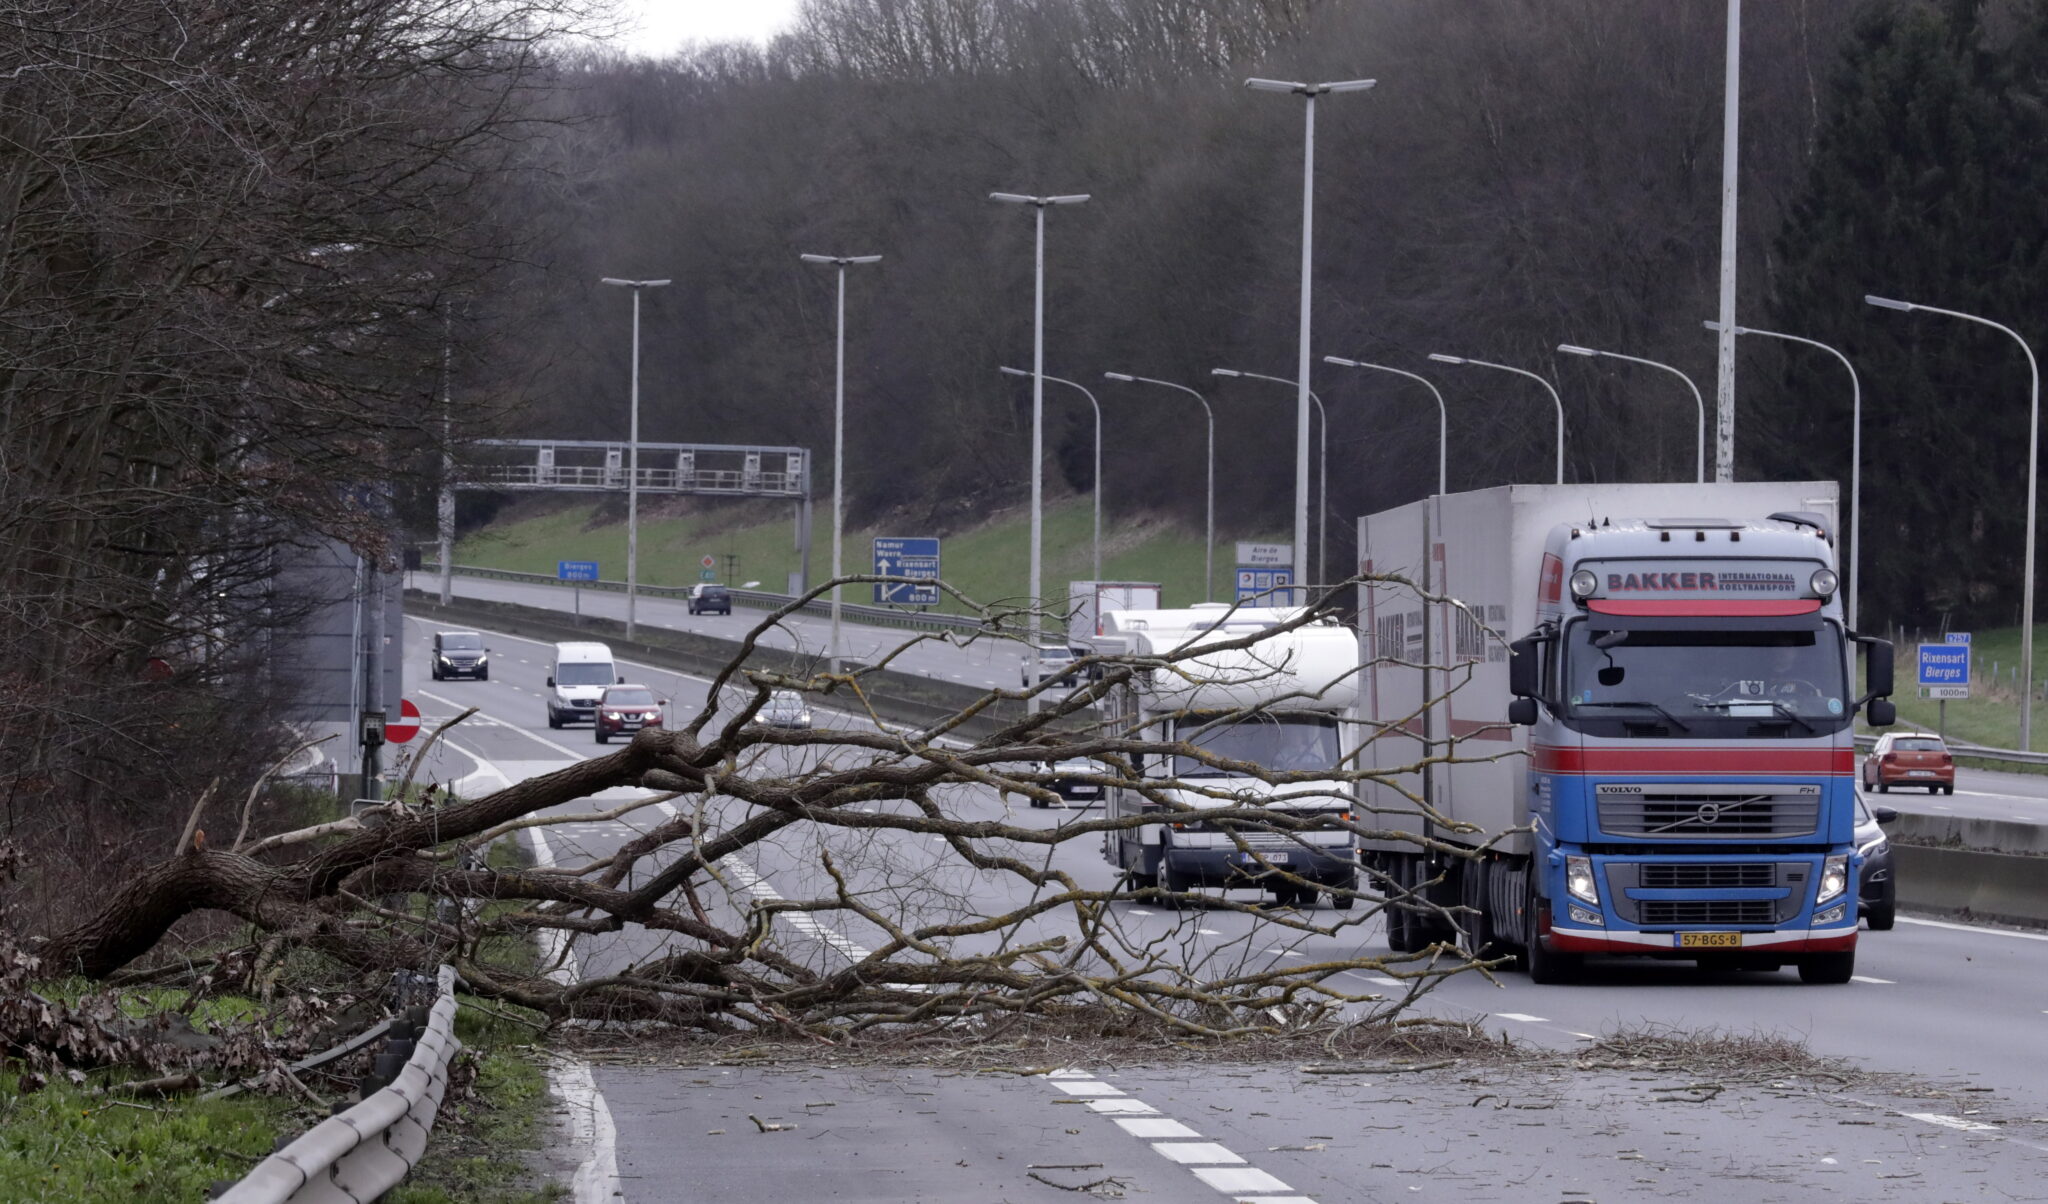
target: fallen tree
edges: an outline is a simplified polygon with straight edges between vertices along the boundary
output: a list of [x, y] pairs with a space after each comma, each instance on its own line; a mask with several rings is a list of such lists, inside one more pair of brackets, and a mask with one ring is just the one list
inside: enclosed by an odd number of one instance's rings
[[[1334, 619], [1336, 590], [1281, 622], [1161, 656], [1096, 655], [1075, 665], [1077, 683], [997, 691], [948, 719], [915, 728], [888, 722], [865, 699], [862, 669], [801, 674], [756, 665], [758, 640], [797, 605], [762, 619], [685, 724], [639, 731], [624, 748], [466, 800], [409, 792], [369, 815], [222, 848], [196, 841], [132, 878], [86, 922], [49, 936], [36, 950], [45, 972], [105, 978], [150, 955], [184, 916], [224, 911], [250, 926], [263, 950], [250, 969], [302, 948], [360, 974], [454, 962], [477, 994], [514, 1001], [557, 1018], [665, 1023], [704, 1031], [787, 1030], [828, 1038], [869, 1028], [1084, 1004], [1139, 1013], [1189, 1033], [1230, 1034], [1361, 1014], [1390, 1016], [1449, 975], [1487, 966], [1444, 943], [1403, 955], [1368, 952], [1365, 926], [1389, 907], [1430, 908], [1456, 932], [1459, 916], [1369, 872], [1354, 888], [1329, 888], [1344, 911], [1282, 911], [1118, 877], [1089, 855], [1105, 836], [1171, 816], [1089, 814], [1040, 825], [1015, 812], [1016, 802], [1057, 803], [1054, 762], [1086, 757], [1097, 785], [1139, 792], [1166, 812], [1191, 813], [1184, 797], [1203, 796], [1200, 822], [1225, 830], [1246, 854], [1251, 832], [1293, 840], [1341, 826], [1367, 838], [1428, 844], [1428, 826], [1459, 827], [1410, 794], [1416, 831], [1370, 826], [1353, 812], [1268, 810], [1246, 784], [1338, 783], [1346, 801], [1363, 781], [1394, 785], [1424, 763], [1366, 771], [1352, 754], [1339, 769], [1277, 771], [1135, 726], [1097, 705], [1140, 673], [1193, 678], [1224, 652], [1248, 653], [1252, 666], [1279, 635]], [[488, 869], [475, 851], [521, 829], [624, 819], [649, 822], [617, 850], [576, 863]], [[1250, 914], [1259, 938], [1203, 948], [1187, 922], [1149, 935], [1128, 921], [1132, 907], [1197, 905]], [[754, 722], [772, 692], [789, 688], [865, 721], [812, 730], [773, 729]], [[576, 949], [607, 933], [636, 937], [622, 964], [588, 977], [569, 968]], [[962, 721], [1006, 697], [1040, 708], [972, 739], [957, 737]], [[487, 951], [509, 934], [537, 935], [547, 953], [538, 973]], [[1025, 613], [983, 606], [984, 628], [968, 640], [1020, 640]], [[1285, 958], [1276, 951], [1312, 938], [1350, 935], [1349, 955]], [[1336, 977], [1353, 970], [1406, 984], [1395, 994], [1346, 988]], [[1146, 776], [1141, 765], [1159, 760], [1233, 775]], [[779, 861], [778, 881], [802, 882], [811, 897], [783, 898], [756, 867]], [[647, 792], [605, 808], [558, 809], [622, 787]], [[1268, 877], [1313, 891], [1275, 858]], [[1462, 755], [1454, 740], [1428, 749], [1436, 761]], [[840, 934], [849, 925], [872, 935], [872, 950]], [[1085, 872], [1062, 861], [1078, 847]]]

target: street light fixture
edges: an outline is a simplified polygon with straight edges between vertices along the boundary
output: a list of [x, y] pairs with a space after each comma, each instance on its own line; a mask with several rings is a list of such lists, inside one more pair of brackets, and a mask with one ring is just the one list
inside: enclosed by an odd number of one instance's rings
[[1561, 399], [1556, 389], [1546, 379], [1535, 373], [1522, 369], [1502, 364], [1438, 353], [1430, 353], [1427, 358], [1433, 361], [1447, 364], [1476, 366], [1508, 372], [1534, 380], [1545, 388], [1551, 397], [1556, 408], [1557, 420], [1555, 461], [1556, 465], [1556, 482], [1562, 485], [1564, 474], [1564, 454], [1565, 422]]
[[864, 265], [880, 262], [880, 255], [850, 256], [832, 256], [804, 253], [799, 255], [802, 262], [833, 266], [836, 270], [837, 282], [835, 391], [834, 396], [832, 553], [831, 575], [834, 581], [830, 603], [830, 631], [828, 655], [831, 672], [838, 673], [841, 668], [841, 586], [837, 583], [842, 571], [844, 388], [845, 380], [845, 326], [846, 268], [850, 265]]
[[633, 300], [628, 488], [629, 502], [627, 545], [626, 638], [630, 641], [636, 637], [637, 569], [637, 522], [639, 411], [639, 361], [641, 294], [646, 289], [668, 286], [673, 282], [669, 279], [636, 280], [617, 278], [600, 278], [603, 285], [631, 288]]
[[2023, 595], [2022, 661], [2024, 678], [2021, 705], [2019, 749], [2026, 752], [2030, 747], [2034, 665], [2033, 653], [2035, 580], [2034, 576], [2040, 412], [2040, 379], [2037, 360], [2029, 345], [2015, 330], [1993, 320], [1949, 309], [1867, 295], [1864, 300], [1873, 306], [1909, 313], [1919, 311], [1947, 316], [1979, 324], [2001, 331], [2017, 342], [2026, 356], [2030, 372], [2030, 424], [2029, 428]]
[[1146, 383], [1177, 390], [1192, 396], [1203, 406], [1208, 422], [1207, 461], [1207, 496], [1205, 538], [1205, 601], [1213, 601], [1213, 556], [1214, 540], [1215, 428], [1213, 408], [1202, 394], [1190, 387], [1162, 380], [1106, 371], [1105, 378], [1128, 383]]
[[[1102, 575], [1101, 560], [1101, 512], [1102, 420], [1100, 406], [1092, 392], [1076, 382], [1047, 375], [1044, 379], [1052, 383], [1065, 385], [1080, 391], [1093, 407], [1095, 418], [1093, 508], [1093, 579], [1100, 580]], [[1022, 369], [1000, 366], [999, 371], [1003, 374], [1028, 378], [1034, 374]]]
[[1438, 494], [1447, 493], [1447, 408], [1441, 393], [1432, 382], [1418, 374], [1404, 370], [1383, 365], [1333, 356], [1324, 356], [1324, 362], [1352, 368], [1374, 370], [1394, 374], [1420, 383], [1432, 393], [1439, 409], [1439, 477]]
[[1044, 601], [1042, 594], [1043, 365], [1044, 357], [1044, 272], [1045, 214], [1048, 207], [1083, 203], [1091, 199], [1089, 194], [1042, 196], [996, 192], [988, 194], [990, 199], [1004, 203], [1030, 206], [1035, 212], [1033, 401], [1030, 485], [1031, 505], [1028, 594], [1031, 607], [1031, 679], [1035, 685], [1039, 675]]
[[1325, 94], [1363, 91], [1375, 87], [1376, 80], [1364, 79], [1315, 83], [1254, 78], [1245, 80], [1245, 87], [1257, 91], [1294, 93], [1305, 99], [1304, 165], [1302, 195], [1302, 224], [1298, 345], [1294, 539], [1294, 574], [1297, 584], [1306, 581], [1308, 531], [1311, 355], [1310, 346], [1313, 227], [1314, 138], [1316, 98]]
[[[1328, 417], [1326, 407], [1312, 389], [1308, 394], [1322, 426], [1319, 440], [1317, 545], [1315, 582], [1325, 582], [1326, 559], [1325, 554], [1328, 511], [1327, 484]], [[1298, 382], [1286, 378], [1223, 368], [1213, 368], [1212, 375], [1220, 377], [1257, 379], [1294, 387]]]
[[1696, 483], [1704, 483], [1704, 447], [1707, 429], [1703, 397], [1695, 382], [1679, 369], [1670, 365], [1634, 356], [1569, 344], [1559, 344], [1557, 350], [1562, 353], [1585, 357], [1606, 357], [1660, 369], [1676, 376], [1686, 384], [1695, 397], [1698, 416], [1698, 433], [1696, 443]]
[[[1860, 492], [1861, 424], [1860, 381], [1854, 366], [1842, 352], [1831, 346], [1811, 339], [1785, 333], [1737, 326], [1732, 329], [1735, 335], [1760, 335], [1818, 348], [1834, 356], [1848, 372], [1852, 385], [1852, 477], [1850, 507], [1850, 553], [1846, 607], [1847, 625], [1851, 631], [1858, 629], [1861, 541], [1860, 536]], [[1717, 321], [1707, 321], [1702, 324], [1710, 331], [1720, 333], [1723, 325]]]

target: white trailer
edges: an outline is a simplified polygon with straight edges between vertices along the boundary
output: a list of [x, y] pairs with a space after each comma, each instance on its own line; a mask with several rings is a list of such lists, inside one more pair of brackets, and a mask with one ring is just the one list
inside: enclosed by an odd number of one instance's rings
[[1158, 610], [1162, 604], [1162, 586], [1158, 583], [1103, 581], [1074, 581], [1070, 583], [1068, 614], [1068, 644], [1078, 650], [1104, 634], [1103, 617], [1109, 613], [1118, 610]]
[[[1102, 634], [1089, 637], [1086, 650], [1151, 658], [1180, 656], [1170, 666], [1144, 669], [1102, 703], [1108, 729], [1136, 738], [1192, 746], [1217, 757], [1259, 766], [1274, 773], [1312, 774], [1338, 768], [1348, 747], [1342, 720], [1358, 701], [1355, 638], [1349, 629], [1325, 620], [1273, 635], [1245, 648], [1186, 655], [1203, 647], [1253, 636], [1290, 621], [1301, 612], [1282, 608], [1229, 608], [1219, 604], [1179, 610], [1115, 610], [1101, 616]], [[1160, 821], [1105, 835], [1104, 856], [1139, 888], [1162, 886], [1177, 893], [1203, 887], [1269, 890], [1284, 904], [1309, 905], [1320, 889], [1353, 888], [1358, 865], [1354, 835], [1342, 825], [1353, 809], [1349, 784], [1311, 777], [1278, 784], [1179, 754], [1149, 757], [1138, 768], [1146, 789], [1112, 788], [1105, 806], [1108, 816], [1158, 815]], [[1327, 824], [1321, 828], [1288, 832], [1246, 824], [1214, 824], [1173, 814], [1254, 805]], [[1335, 907], [1350, 908], [1352, 897], [1338, 892]]]

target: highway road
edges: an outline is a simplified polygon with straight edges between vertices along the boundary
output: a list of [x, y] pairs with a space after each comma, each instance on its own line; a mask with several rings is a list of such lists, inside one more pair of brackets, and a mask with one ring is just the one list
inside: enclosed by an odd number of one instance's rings
[[[1711, 1106], [1632, 1106], [1629, 1076], [1551, 1087], [1546, 1115], [1482, 1127], [1485, 1151], [1458, 1149], [1439, 1123], [1419, 1127], [1386, 1100], [1427, 1107], [1462, 1091], [1460, 1106], [1484, 1088], [1456, 1077], [1418, 1088], [1305, 1082], [1291, 1067], [1158, 1068], [1086, 1066], [1073, 1091], [1048, 1078], [812, 1069], [735, 1078], [730, 1067], [594, 1067], [591, 1101], [579, 1106], [597, 1175], [631, 1201], [676, 1200], [674, 1175], [734, 1184], [702, 1199], [1067, 1199], [1028, 1173], [1078, 1180], [1047, 1165], [1113, 1167], [1127, 1196], [1160, 1199], [1405, 1199], [1434, 1181], [1423, 1171], [1451, 1166], [1474, 1198], [1534, 1199], [1581, 1191], [1617, 1199], [1650, 1191], [1702, 1199], [2035, 1198], [2048, 1191], [2048, 1092], [2036, 1070], [2048, 1030], [2048, 936], [1903, 917], [1896, 932], [1865, 935], [1855, 982], [1839, 987], [1802, 986], [1792, 972], [1703, 974], [1684, 963], [1606, 962], [1579, 985], [1539, 987], [1518, 975], [1455, 978], [1420, 1005], [1431, 1014], [1474, 1019], [1533, 1048], [1567, 1051], [1621, 1026], [1782, 1034], [1865, 1068], [1966, 1081], [1971, 1092], [1932, 1100], [1812, 1101], [1792, 1092], [1735, 1093]], [[1019, 881], [963, 869], [916, 836], [797, 832], [724, 863], [728, 888], [705, 902], [727, 920], [753, 900], [825, 893], [818, 852], [827, 848], [883, 906], [909, 918], [1001, 913], [1025, 896]], [[541, 701], [547, 646], [492, 633], [493, 681], [432, 683], [426, 668], [426, 626], [406, 623], [409, 692], [433, 721], [472, 704], [481, 709], [421, 771], [474, 793], [600, 752], [587, 728], [547, 730]], [[1255, 915], [1128, 906], [1119, 915], [1131, 937], [1171, 942], [1203, 970], [1385, 950], [1374, 922], [1307, 936]], [[859, 919], [829, 912], [825, 920], [784, 921], [787, 947], [821, 967], [865, 956], [882, 935]], [[535, 846], [545, 861], [601, 856], [660, 819], [654, 810], [547, 829]], [[604, 974], [660, 954], [663, 937], [631, 929], [578, 942], [563, 973]], [[1033, 811], [963, 789], [944, 799], [954, 813], [1055, 826], [1082, 811]], [[675, 718], [704, 700], [703, 681], [634, 665], [624, 670], [672, 699]], [[1050, 859], [1088, 885], [1111, 879], [1090, 840], [1055, 846]], [[1565, 1174], [1551, 1164], [1578, 1131], [1602, 1154]], [[599, 811], [637, 797], [621, 790], [562, 810]], [[1643, 1177], [1621, 1148], [1671, 1169], [1669, 1178]], [[790, 1136], [764, 1170], [765, 1148], [732, 1139]], [[1347, 986], [1392, 991], [1392, 981], [1358, 971]], [[1760, 1168], [1738, 1188], [1715, 1168]], [[743, 1114], [769, 1121], [799, 1126], [762, 1134]], [[1327, 926], [1340, 918], [1325, 905], [1313, 918]], [[1522, 1154], [1548, 1166], [1539, 1178]], [[1146, 1151], [1181, 1143], [1211, 1148]]]

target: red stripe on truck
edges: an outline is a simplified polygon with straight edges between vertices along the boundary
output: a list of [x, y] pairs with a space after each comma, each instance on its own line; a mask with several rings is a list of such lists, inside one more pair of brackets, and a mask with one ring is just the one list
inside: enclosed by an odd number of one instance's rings
[[1681, 599], [1595, 599], [1587, 604], [1593, 613], [1623, 616], [1689, 616], [1712, 617], [1748, 616], [1756, 617], [1783, 616], [1816, 613], [1823, 605], [1818, 599], [1727, 599], [1723, 600]]
[[1813, 748], [1793, 749], [1762, 747], [1582, 748], [1538, 745], [1532, 751], [1537, 771], [1559, 773], [1722, 774], [1776, 775], [1792, 774], [1853, 775], [1856, 753], [1850, 748]]

